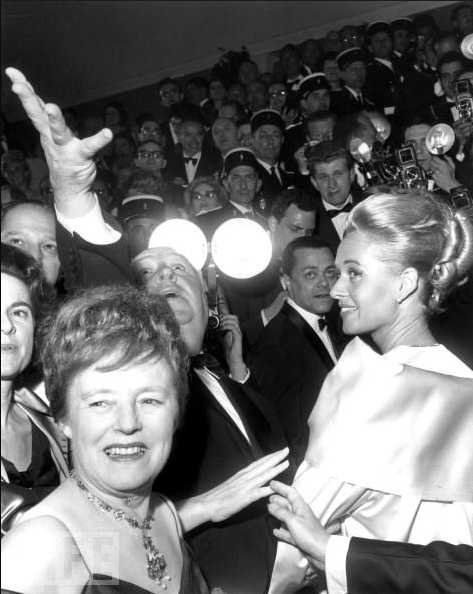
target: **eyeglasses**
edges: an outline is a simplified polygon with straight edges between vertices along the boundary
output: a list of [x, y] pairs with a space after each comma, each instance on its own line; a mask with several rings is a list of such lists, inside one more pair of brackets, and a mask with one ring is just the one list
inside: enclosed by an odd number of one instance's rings
[[218, 198], [218, 192], [216, 191], [210, 190], [212, 191], [208, 191], [201, 193], [197, 192], [192, 194], [192, 199], [195, 200], [202, 200], [204, 197], [207, 198], [213, 199]]
[[159, 129], [145, 127], [140, 129], [140, 132], [148, 136], [157, 136], [161, 135], [161, 133]]
[[141, 159], [147, 159], [151, 158], [155, 160], [157, 160], [163, 157], [163, 152], [161, 151], [139, 151], [138, 154], [138, 158]]
[[287, 94], [288, 93], [284, 90], [279, 90], [281, 91], [276, 91], [272, 92], [269, 94], [271, 98], [275, 98], [279, 96], [282, 97], [286, 96]]

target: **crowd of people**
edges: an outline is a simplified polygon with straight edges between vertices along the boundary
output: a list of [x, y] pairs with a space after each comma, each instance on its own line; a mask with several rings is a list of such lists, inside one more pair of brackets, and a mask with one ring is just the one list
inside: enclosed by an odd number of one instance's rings
[[[28, 142], [15, 136], [3, 120], [1, 169], [2, 177], [2, 594], [132, 594], [167, 591], [180, 594], [425, 593], [465, 594], [473, 589], [473, 83], [473, 6], [462, 2], [453, 8], [448, 30], [440, 30], [430, 13], [329, 31], [324, 39], [283, 46], [272, 73], [263, 73], [245, 51], [184, 85], [169, 77], [157, 85], [156, 111], [129, 115], [117, 101], [107, 102], [100, 124], [42, 100], [21, 71], [9, 67], [6, 72], [33, 128]], [[201, 271], [181, 245], [149, 241], [161, 223], [175, 219], [191, 221], [210, 244], [218, 229], [229, 220], [244, 219], [269, 237], [272, 257], [250, 279], [217, 268], [217, 297], [214, 304], [215, 263], [208, 259]], [[237, 251], [251, 241], [249, 232], [237, 238]]]

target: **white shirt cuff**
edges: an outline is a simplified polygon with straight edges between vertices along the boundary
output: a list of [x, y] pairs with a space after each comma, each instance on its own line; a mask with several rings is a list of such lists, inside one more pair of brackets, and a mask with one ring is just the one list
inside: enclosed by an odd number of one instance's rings
[[76, 233], [86, 241], [98, 245], [106, 245], [114, 243], [120, 239], [121, 233], [110, 226], [105, 221], [97, 198], [95, 196], [95, 202], [93, 207], [88, 213], [82, 216], [74, 218], [69, 218], [65, 217], [56, 209], [56, 215], [59, 223], [72, 234]]
[[327, 546], [325, 560], [325, 568], [328, 594], [347, 594], [347, 582], [346, 559], [351, 538], [344, 536], [330, 536]]
[[[250, 371], [248, 367], [244, 378], [240, 380], [234, 380], [237, 381], [239, 383], [244, 384], [247, 382], [250, 376]], [[232, 376], [231, 372], [229, 375], [229, 376], [231, 379], [235, 379]]]

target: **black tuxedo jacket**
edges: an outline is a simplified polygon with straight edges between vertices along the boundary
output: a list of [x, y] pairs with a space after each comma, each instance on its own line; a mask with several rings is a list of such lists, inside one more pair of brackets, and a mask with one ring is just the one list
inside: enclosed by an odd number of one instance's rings
[[278, 163], [277, 168], [281, 181], [274, 178], [260, 163], [258, 171], [261, 182], [261, 186], [255, 200], [255, 208], [262, 214], [267, 217], [270, 213], [271, 206], [278, 194], [284, 189], [290, 186], [293, 182], [293, 175], [284, 171]]
[[432, 114], [441, 122], [447, 124], [451, 126], [453, 124], [454, 120], [451, 108], [455, 106], [455, 103], [447, 103], [447, 97], [443, 96], [438, 98], [432, 103], [431, 108]]
[[[341, 240], [333, 224], [332, 220], [328, 215], [321, 198], [320, 194], [316, 191], [315, 197], [317, 208], [316, 224], [315, 229], [315, 234], [318, 235], [327, 241], [334, 255], [335, 255]], [[354, 185], [351, 192], [354, 206], [362, 201], [361, 190]]]
[[471, 594], [473, 587], [473, 547], [466, 545], [454, 545], [445, 542], [435, 541], [425, 546], [407, 543], [402, 543], [359, 538], [351, 538], [346, 563], [348, 587], [348, 593], [354, 594]]
[[[325, 346], [316, 333], [294, 308], [285, 303], [280, 313], [275, 316], [263, 330], [249, 357], [249, 367], [259, 392], [271, 402], [284, 429], [291, 452], [298, 463], [302, 462], [307, 447], [309, 432], [307, 421], [317, 399], [320, 390], [328, 372], [335, 366]], [[334, 316], [329, 316], [328, 325], [335, 351], [339, 350], [337, 323]]]
[[358, 102], [352, 94], [352, 93], [345, 88], [344, 87], [341, 91], [331, 92], [330, 97], [330, 110], [334, 112], [339, 117], [344, 115], [358, 112], [364, 109], [374, 109], [375, 105], [365, 97], [362, 91], [362, 102]]
[[[384, 114], [384, 107], [398, 107], [398, 98], [399, 88], [401, 84], [401, 75], [397, 71], [394, 71], [377, 60], [373, 59], [369, 64], [367, 68], [367, 74], [364, 89], [367, 98]], [[396, 70], [396, 64], [393, 59], [393, 66]]]
[[246, 340], [246, 345], [254, 344], [258, 335], [263, 327], [260, 310], [269, 306], [283, 289], [280, 280], [280, 260], [271, 260], [266, 269], [260, 274], [248, 279], [235, 279], [220, 273], [220, 281], [231, 312], [239, 318], [242, 331]]
[[[195, 178], [202, 176], [211, 176], [217, 173], [221, 170], [221, 157], [219, 153], [215, 151], [202, 149], [201, 156], [196, 168]], [[177, 154], [171, 155], [165, 169], [162, 171], [166, 181], [172, 182], [176, 178], [181, 178], [186, 181], [187, 185], [189, 182], [187, 175], [183, 155], [182, 154]]]
[[[155, 489], [165, 494], [175, 501], [202, 493], [216, 486], [262, 456], [285, 447], [284, 437], [274, 412], [266, 400], [248, 388], [225, 377], [220, 383], [238, 412], [252, 441], [251, 446], [229, 416], [205, 386], [196, 373], [192, 372], [190, 380], [190, 396], [183, 421], [177, 431], [169, 460], [155, 483]], [[210, 587], [220, 587], [227, 593], [250, 592], [256, 594], [264, 594], [269, 583], [275, 556], [276, 543], [272, 533], [273, 523], [266, 509], [266, 501], [262, 500], [248, 507], [226, 521], [220, 523], [201, 526], [186, 536], [193, 549], [195, 557]]]

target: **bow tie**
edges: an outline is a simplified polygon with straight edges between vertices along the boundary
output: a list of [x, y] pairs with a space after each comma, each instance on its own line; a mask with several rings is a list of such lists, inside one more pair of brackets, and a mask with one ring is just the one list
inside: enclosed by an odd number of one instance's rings
[[222, 367], [217, 359], [211, 354], [207, 352], [208, 353], [201, 353], [190, 358], [191, 367], [199, 369], [205, 368], [213, 372], [217, 375], [223, 375], [224, 373]]
[[184, 157], [184, 161], [187, 165], [190, 161], [194, 167], [197, 164], [198, 160], [197, 158], [191, 157]]
[[321, 332], [327, 327], [327, 320], [326, 322], [325, 318], [319, 318], [318, 321], [318, 325]]
[[348, 213], [352, 210], [353, 206], [353, 204], [351, 203], [347, 203], [343, 208], [339, 209], [330, 209], [326, 211], [328, 216], [332, 219], [341, 213]]

